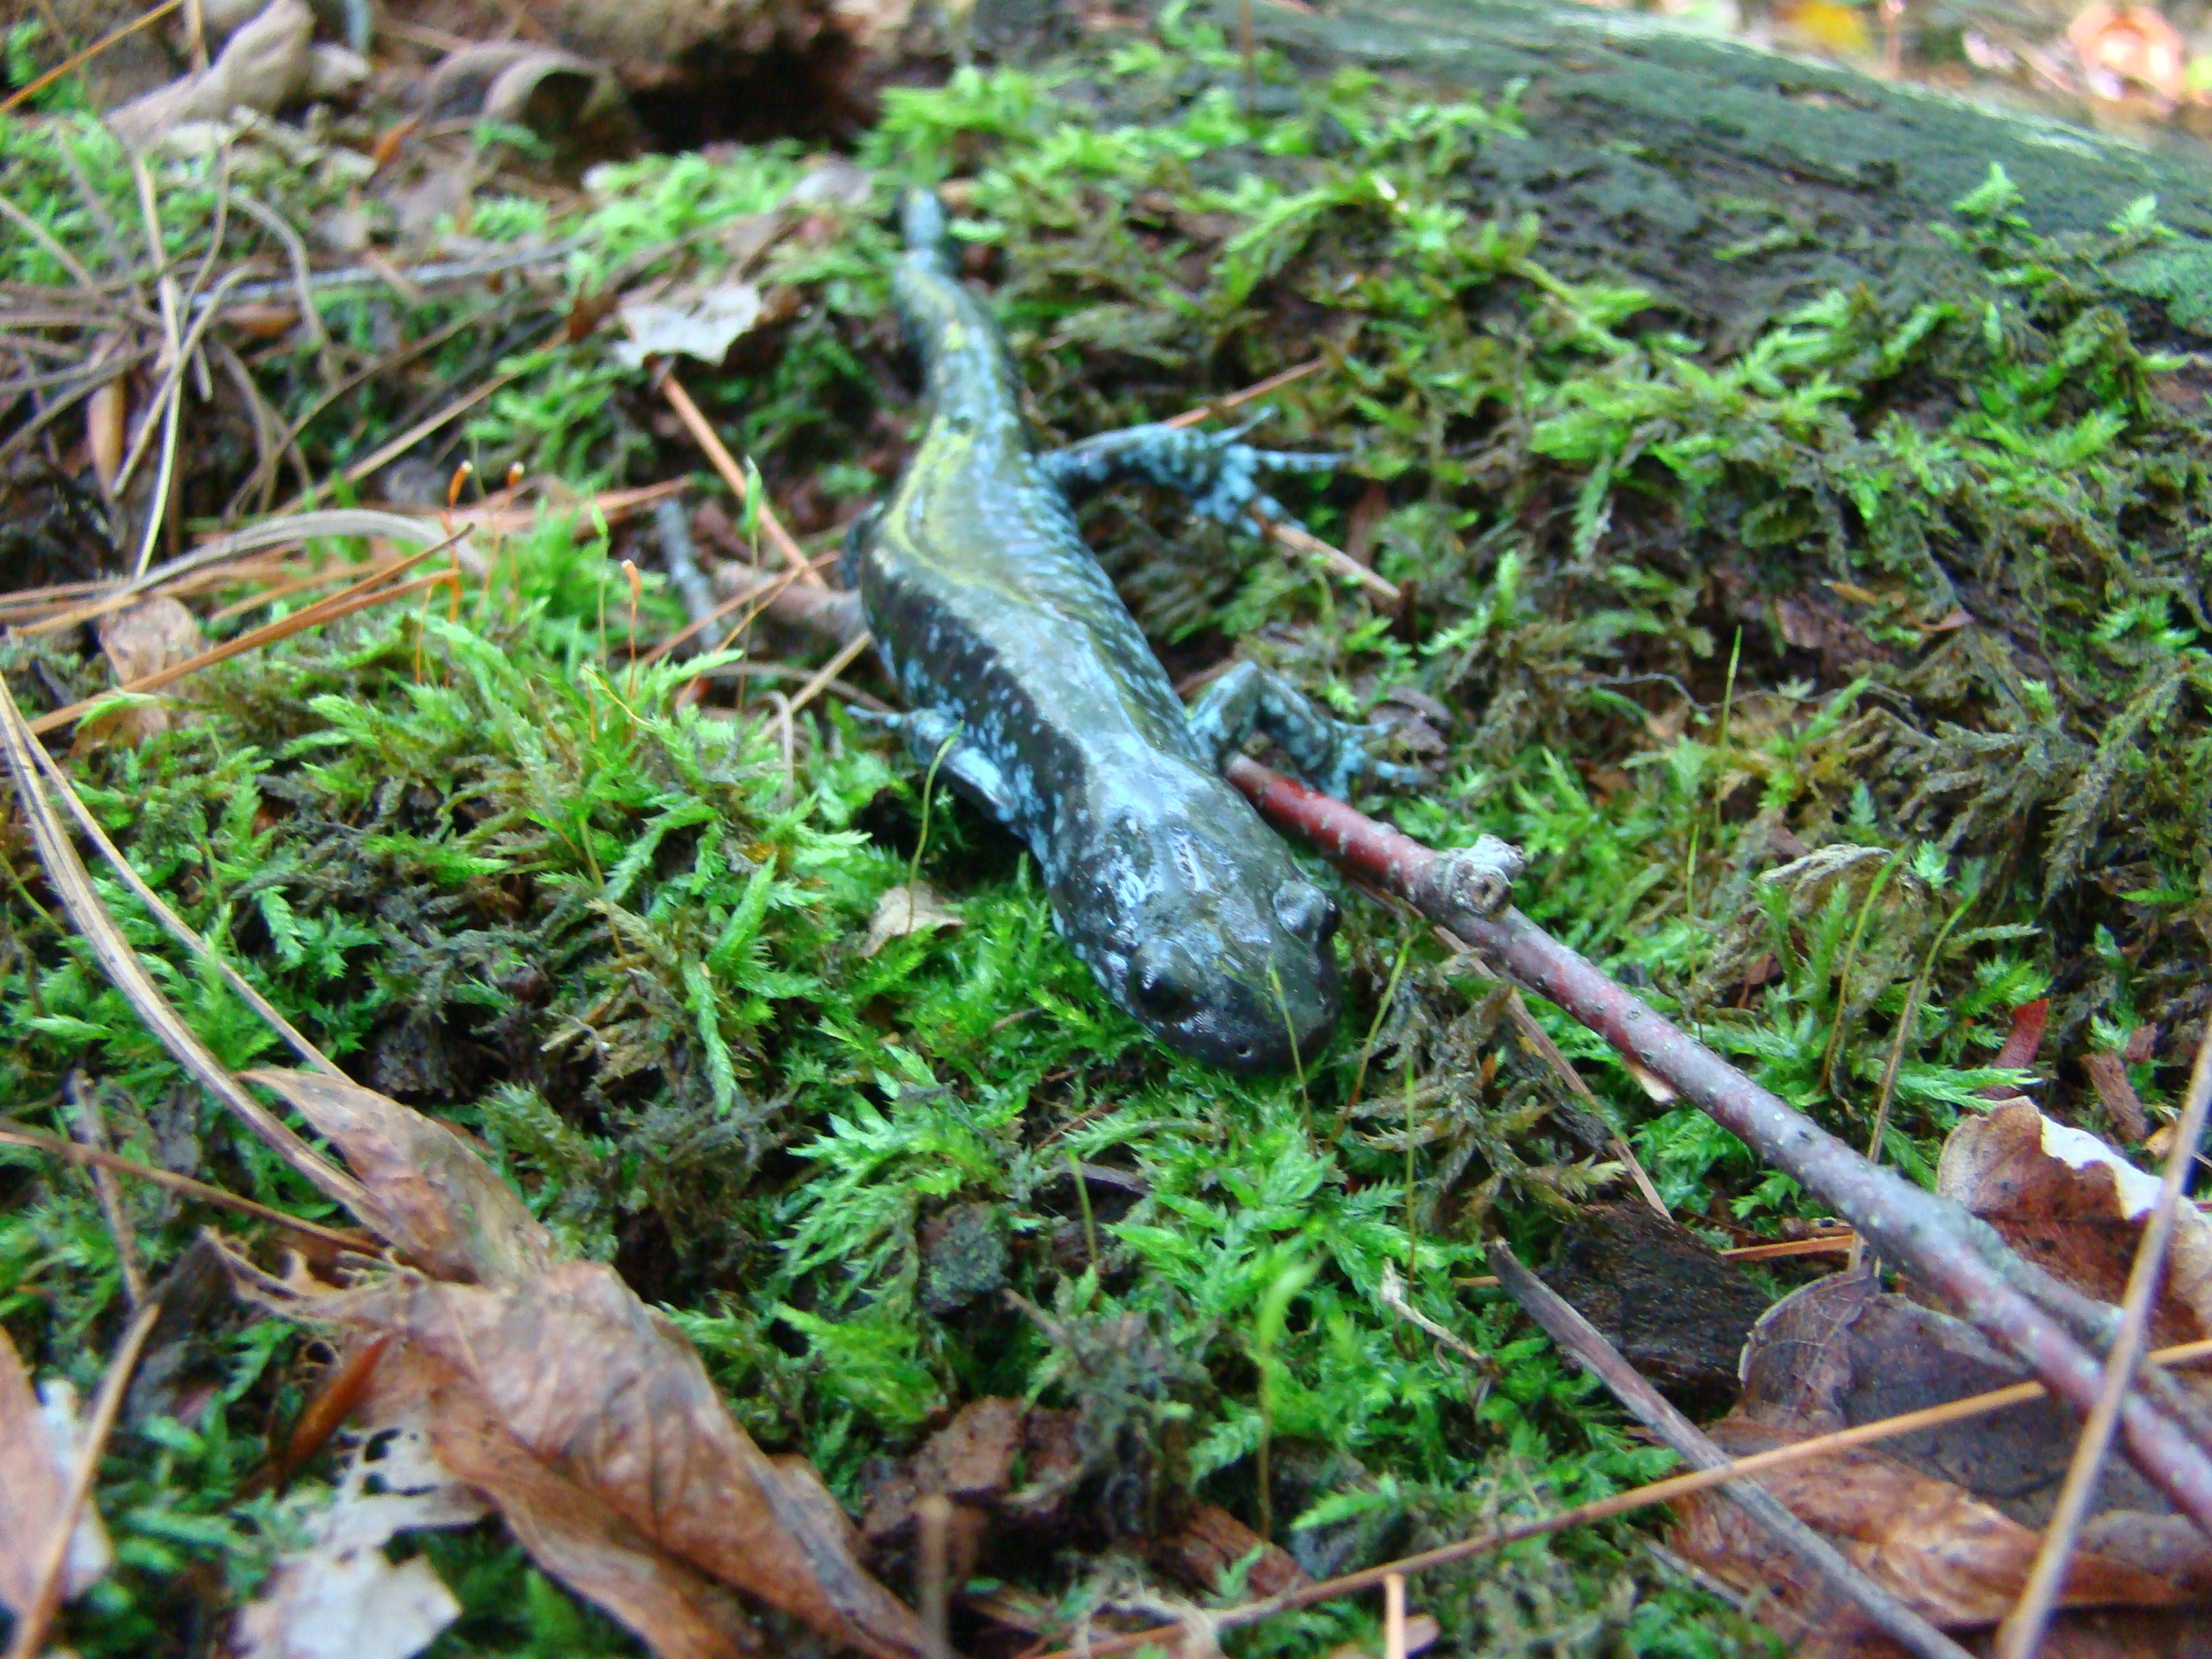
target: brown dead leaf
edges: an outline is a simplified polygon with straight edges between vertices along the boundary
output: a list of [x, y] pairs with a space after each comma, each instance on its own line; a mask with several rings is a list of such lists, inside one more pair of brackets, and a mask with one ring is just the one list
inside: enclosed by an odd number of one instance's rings
[[[66, 1500], [75, 1446], [73, 1394], [58, 1386], [43, 1407], [12, 1341], [0, 1329], [0, 1605], [19, 1615], [38, 1591], [37, 1574], [50, 1546], [54, 1523]], [[81, 1514], [65, 1563], [64, 1598], [73, 1598], [105, 1575], [113, 1558], [98, 1516], [88, 1506]]]
[[918, 1659], [926, 1647], [918, 1620], [857, 1564], [851, 1529], [817, 1479], [772, 1463], [730, 1417], [691, 1346], [601, 1263], [556, 1261], [550, 1240], [510, 1189], [450, 1130], [371, 1090], [317, 1074], [263, 1071], [250, 1079], [280, 1093], [345, 1152], [372, 1198], [378, 1226], [403, 1254], [446, 1278], [403, 1270], [346, 1289], [270, 1280], [237, 1261], [233, 1271], [266, 1302], [295, 1317], [404, 1340], [400, 1357], [378, 1371], [379, 1410], [419, 1401], [440, 1463], [490, 1498], [544, 1569], [620, 1617], [661, 1655], [710, 1659], [757, 1651], [760, 1644], [728, 1594], [741, 1589], [832, 1640], [883, 1659]]
[[[2036, 1557], [2041, 1536], [1952, 1483], [1931, 1479], [1870, 1448], [1763, 1472], [1759, 1483], [1801, 1518], [1837, 1541], [1858, 1566], [1939, 1626], [1958, 1628], [1993, 1624], [2009, 1611]], [[2079, 1548], [2072, 1557], [2059, 1605], [2172, 1606], [2190, 1599], [2183, 1587], [2139, 1570]], [[1734, 1505], [1709, 1492], [1695, 1494], [1682, 1507], [1681, 1553], [1748, 1588], [1759, 1581], [1740, 1579], [1747, 1537], [1762, 1531]], [[1724, 1450], [1739, 1456], [1809, 1437], [1735, 1418], [1713, 1426], [1712, 1436]], [[1770, 1542], [1763, 1537], [1755, 1554], [1763, 1555]]]
[[127, 380], [119, 375], [96, 388], [85, 401], [86, 439], [96, 476], [104, 493], [112, 495], [124, 455], [129, 402]]
[[913, 1659], [925, 1647], [915, 1617], [867, 1575], [729, 1416], [690, 1345], [599, 1263], [563, 1262], [507, 1288], [441, 1283], [408, 1274], [362, 1293], [337, 1293], [321, 1304], [322, 1317], [403, 1333], [414, 1352], [439, 1361], [531, 1458], [565, 1474], [580, 1494], [674, 1557], [760, 1598], [820, 1632], [885, 1659]]
[[302, 96], [309, 84], [315, 17], [306, 0], [274, 0], [234, 35], [209, 69], [178, 80], [109, 113], [104, 119], [112, 132], [127, 146], [142, 150], [183, 124], [224, 120], [237, 107], [271, 115]]
[[964, 918], [949, 908], [926, 882], [910, 885], [902, 883], [888, 889], [879, 897], [860, 955], [871, 958], [893, 940], [923, 933], [964, 926]]
[[[1985, 1625], [2003, 1617], [2024, 1583], [2078, 1432], [2073, 1413], [2047, 1396], [1976, 1419], [1940, 1425], [1870, 1448], [1763, 1474], [1760, 1484], [1935, 1624], [1958, 1628]], [[1743, 1356], [1744, 1394], [1735, 1410], [1709, 1431], [1718, 1445], [1738, 1455], [2010, 1385], [2026, 1375], [2019, 1363], [1962, 1321], [1882, 1289], [1878, 1275], [1863, 1271], [1820, 1279], [1774, 1305], [1754, 1329]], [[2062, 1605], [2139, 1611], [2195, 1604], [2212, 1597], [2212, 1546], [2123, 1459], [2107, 1466], [2097, 1507], [2075, 1555]], [[1847, 1608], [1768, 1538], [1709, 1493], [1681, 1507], [1676, 1548], [1729, 1581], [1776, 1592], [1760, 1617], [1808, 1653], [1886, 1653]], [[2050, 1650], [2087, 1654], [2078, 1634]]]
[[[161, 595], [102, 618], [96, 633], [119, 687], [190, 660], [204, 649], [204, 640], [196, 617], [176, 599]], [[81, 723], [73, 743], [80, 751], [107, 743], [133, 747], [175, 725], [175, 711], [160, 703], [135, 703]]]
[[[2019, 1253], [2094, 1297], [2116, 1303], [2122, 1295], [2145, 1221], [2156, 1201], [2158, 1179], [2134, 1167], [2094, 1136], [2045, 1118], [2031, 1103], [2006, 1103], [1962, 1123], [1947, 1141], [1939, 1165], [1938, 1189], [1994, 1226]], [[2212, 1224], [2193, 1205], [2180, 1209], [2151, 1332], [2154, 1347], [2199, 1340], [2212, 1328]]]
[[491, 1499], [534, 1561], [572, 1591], [606, 1610], [648, 1644], [658, 1659], [736, 1659], [764, 1652], [764, 1642], [734, 1594], [706, 1574], [668, 1554], [578, 1482], [529, 1453], [489, 1409], [481, 1394], [426, 1356], [410, 1355], [380, 1381], [380, 1410], [394, 1410], [419, 1400], [440, 1465]]
[[556, 1254], [552, 1238], [496, 1173], [446, 1126], [371, 1089], [317, 1072], [269, 1069], [242, 1072], [242, 1079], [275, 1092], [337, 1147], [382, 1207], [379, 1228], [400, 1253], [437, 1279], [491, 1285], [513, 1284], [554, 1263]]

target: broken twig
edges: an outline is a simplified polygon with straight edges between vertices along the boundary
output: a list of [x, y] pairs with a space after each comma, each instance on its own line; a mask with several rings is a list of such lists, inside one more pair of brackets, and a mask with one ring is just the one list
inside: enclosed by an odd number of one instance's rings
[[[1487, 869], [1466, 852], [1440, 854], [1329, 797], [1240, 756], [1226, 772], [1271, 821], [1306, 838], [1363, 877], [1399, 895], [1471, 947], [1485, 950], [1509, 977], [1604, 1037], [1627, 1061], [1662, 1079], [1776, 1167], [1822, 1197], [1886, 1259], [1909, 1268], [1966, 1318], [2024, 1360], [2061, 1396], [2086, 1415], [2101, 1391], [2102, 1366], [2093, 1344], [2108, 1334], [2112, 1312], [2019, 1259], [1986, 1223], [1867, 1160], [1672, 1024], [1515, 909], [1485, 902]], [[2212, 1533], [2212, 1457], [2165, 1394], [2155, 1384], [2125, 1397], [2120, 1420], [2132, 1459], [2178, 1506]]]

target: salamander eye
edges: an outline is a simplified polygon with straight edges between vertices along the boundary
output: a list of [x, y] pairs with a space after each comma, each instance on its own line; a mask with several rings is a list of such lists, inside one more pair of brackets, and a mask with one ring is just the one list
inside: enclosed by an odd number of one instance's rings
[[1139, 949], [1133, 961], [1127, 983], [1132, 1002], [1144, 1016], [1157, 1022], [1171, 1023], [1187, 1014], [1199, 1002], [1199, 966], [1187, 953], [1176, 946], [1156, 941]]
[[1337, 907], [1325, 893], [1308, 882], [1294, 881], [1281, 888], [1275, 898], [1275, 910], [1279, 922], [1291, 933], [1317, 944], [1333, 936], [1340, 917]]

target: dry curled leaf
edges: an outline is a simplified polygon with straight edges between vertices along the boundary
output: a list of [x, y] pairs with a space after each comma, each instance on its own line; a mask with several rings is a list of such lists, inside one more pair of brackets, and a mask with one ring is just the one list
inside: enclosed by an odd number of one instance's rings
[[946, 928], [959, 928], [964, 925], [963, 918], [948, 906], [926, 882], [902, 883], [887, 889], [878, 901], [860, 955], [871, 958], [894, 940]]
[[[196, 617], [174, 597], [157, 595], [102, 618], [96, 633], [119, 687], [191, 660], [204, 649], [204, 639]], [[81, 749], [104, 743], [134, 745], [170, 728], [173, 722], [171, 710], [158, 703], [141, 702], [111, 710], [81, 724], [74, 743]]]
[[234, 35], [209, 69], [178, 80], [111, 112], [105, 119], [110, 128], [125, 144], [142, 150], [168, 132], [190, 123], [221, 120], [239, 107], [270, 115], [304, 94], [312, 71], [311, 45], [316, 17], [305, 0], [272, 0], [270, 4]]
[[[1950, 1482], [1931, 1479], [1875, 1450], [1862, 1448], [1762, 1473], [1759, 1483], [1796, 1515], [1837, 1541], [1859, 1566], [1939, 1627], [1968, 1628], [1998, 1622], [2016, 1601], [2037, 1554], [2040, 1535]], [[1750, 1563], [1773, 1548], [1771, 1540], [1736, 1507], [1708, 1491], [1685, 1501], [1678, 1550], [1747, 1588], [1763, 1581], [1763, 1569], [1743, 1577]], [[2170, 1606], [2189, 1599], [2181, 1586], [2139, 1570], [2079, 1548], [2071, 1558], [2060, 1606]], [[1742, 1420], [1715, 1425], [1711, 1436], [1724, 1449], [1739, 1457], [1808, 1436]]]
[[[1761, 1485], [1933, 1622], [1956, 1629], [1988, 1625], [2004, 1617], [2024, 1583], [2078, 1432], [2072, 1411], [2046, 1396], [1985, 1417], [1939, 1425], [1868, 1448], [1762, 1474]], [[1769, 1310], [1754, 1329], [1742, 1357], [1743, 1395], [1735, 1410], [1709, 1431], [1717, 1444], [1739, 1455], [1965, 1397], [2022, 1380], [2024, 1369], [1964, 1322], [1884, 1289], [1875, 1272], [1839, 1273], [1800, 1289]], [[2212, 1548], [2129, 1463], [2116, 1458], [2101, 1480], [2097, 1513], [2082, 1533], [2060, 1605], [2076, 1610], [2054, 1632], [2050, 1654], [2097, 1652], [2078, 1609], [2119, 1609], [2133, 1619], [2201, 1603], [2212, 1594]], [[1773, 1591], [1759, 1616], [1806, 1654], [1880, 1653], [1850, 1609], [1709, 1493], [1678, 1507], [1678, 1550], [1731, 1582]]]
[[380, 1368], [375, 1391], [380, 1414], [419, 1407], [440, 1464], [489, 1497], [541, 1567], [615, 1615], [663, 1655], [712, 1659], [755, 1651], [760, 1644], [730, 1591], [755, 1595], [831, 1640], [883, 1659], [918, 1659], [926, 1644], [916, 1617], [858, 1565], [851, 1529], [812, 1475], [778, 1468], [732, 1418], [688, 1342], [601, 1263], [555, 1260], [549, 1238], [497, 1175], [449, 1130], [372, 1090], [308, 1072], [259, 1071], [251, 1079], [280, 1093], [344, 1151], [369, 1194], [380, 1229], [402, 1253], [436, 1276], [405, 1270], [346, 1289], [277, 1284], [237, 1268], [265, 1300], [295, 1317], [403, 1340], [401, 1357]]
[[741, 280], [717, 283], [702, 290], [674, 293], [662, 299], [625, 299], [618, 309], [630, 336], [612, 347], [617, 359], [632, 369], [641, 368], [649, 357], [681, 355], [719, 366], [734, 340], [754, 328], [764, 314], [762, 291], [753, 283]]
[[369, 1088], [314, 1072], [272, 1069], [242, 1073], [242, 1079], [275, 1092], [338, 1148], [380, 1204], [384, 1234], [401, 1254], [436, 1279], [495, 1285], [513, 1283], [554, 1263], [553, 1239], [506, 1184], [448, 1127]]
[[[36, 1593], [38, 1571], [50, 1545], [54, 1525], [65, 1502], [75, 1450], [76, 1427], [73, 1394], [64, 1385], [55, 1385], [42, 1405], [12, 1341], [0, 1329], [0, 1605], [19, 1614]], [[65, 1563], [64, 1596], [74, 1597], [106, 1574], [113, 1557], [98, 1517], [88, 1507], [80, 1516]]]
[[[2158, 1180], [2085, 1132], [2054, 1122], [2026, 1102], [2013, 1102], [1962, 1122], [1946, 1142], [1938, 1171], [1938, 1190], [1990, 1223], [2022, 1256], [2107, 1302], [2120, 1301], [2147, 1217], [2156, 1202]], [[2212, 1224], [2193, 1205], [2180, 1206], [2151, 1333], [2155, 1346], [2195, 1340], [2212, 1332]]]

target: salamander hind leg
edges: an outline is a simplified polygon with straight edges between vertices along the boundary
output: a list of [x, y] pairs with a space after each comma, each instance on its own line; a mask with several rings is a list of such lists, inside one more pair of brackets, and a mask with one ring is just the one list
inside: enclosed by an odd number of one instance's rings
[[1047, 478], [1071, 499], [1118, 481], [1139, 480], [1187, 495], [1196, 513], [1249, 534], [1256, 531], [1251, 511], [1271, 521], [1295, 522], [1289, 511], [1258, 487], [1258, 476], [1264, 472], [1317, 472], [1335, 469], [1343, 457], [1261, 449], [1240, 442], [1246, 427], [1210, 434], [1155, 423], [1100, 434], [1037, 457]]
[[1377, 727], [1351, 724], [1327, 715], [1290, 680], [1256, 663], [1243, 660], [1211, 685], [1187, 717], [1191, 732], [1217, 766], [1224, 765], [1253, 731], [1263, 733], [1279, 744], [1301, 775], [1328, 794], [1345, 798], [1363, 778], [1402, 787], [1419, 780], [1416, 770], [1376, 759], [1366, 746], [1380, 734]]

